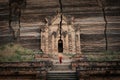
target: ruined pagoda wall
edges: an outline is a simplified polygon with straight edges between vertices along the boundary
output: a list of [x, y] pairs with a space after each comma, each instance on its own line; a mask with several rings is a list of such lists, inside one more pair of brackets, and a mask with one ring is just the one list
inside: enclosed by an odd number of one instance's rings
[[[41, 24], [40, 26], [41, 23], [39, 17], [40, 19], [39, 15], [34, 13], [35, 12], [34, 9], [31, 8], [34, 7], [34, 3], [31, 2], [31, 0], [26, 0], [26, 4], [27, 4], [25, 8], [22, 12], [21, 17], [21, 29], [20, 34], [21, 32], [20, 37], [20, 43], [21, 43], [23, 47], [35, 50], [39, 50], [40, 48], [40, 28]], [[32, 12], [30, 11], [33, 10]]]
[[[74, 8], [70, 10], [67, 10], [68, 8], [69, 7], [63, 7], [66, 9], [67, 11], [64, 10], [66, 14], [73, 14], [73, 13], [76, 15], [72, 15], [76, 18], [75, 19], [74, 23], [75, 25], [80, 27], [81, 45], [81, 49], [83, 53], [86, 52], [98, 52], [105, 51], [106, 43], [104, 31], [105, 29], [105, 23], [106, 25], [104, 18], [102, 9], [99, 5], [99, 3], [95, 0], [89, 0], [83, 1], [85, 0], [80, 0], [76, 5], [75, 7], [80, 4], [82, 3], [83, 4], [78, 7], [80, 8], [77, 8], [77, 11], [74, 11]], [[120, 35], [119, 37], [120, 33], [120, 29], [119, 24], [120, 26], [120, 21], [119, 17], [120, 17], [118, 8], [119, 9], [120, 9], [119, 2], [118, 0], [115, 0], [117, 2], [114, 2], [114, 0], [110, 0], [111, 1], [103, 0], [103, 1], [105, 5], [105, 13], [108, 25], [107, 23], [107, 29], [106, 34], [107, 32], [108, 47], [108, 51], [120, 51]], [[67, 5], [65, 2], [64, 5]], [[71, 13], [68, 12], [72, 11], [71, 12]]]
[[[105, 23], [103, 15], [103, 12], [97, 1], [98, 0], [62, 0], [63, 7], [63, 11], [64, 15], [69, 15], [74, 17], [74, 26], [76, 26], [80, 27], [80, 34], [81, 50], [83, 53], [86, 52], [98, 52], [105, 51], [105, 48], [106, 44], [104, 32], [105, 28]], [[25, 9], [22, 11], [21, 18], [21, 34], [20, 43], [25, 47], [32, 49], [39, 49], [40, 45], [40, 37], [39, 27], [42, 27], [46, 16], [51, 16], [56, 15], [57, 11], [59, 11], [59, 4], [57, 0], [53, 0], [52, 2], [48, 0], [27, 0], [27, 4]], [[104, 2], [105, 6], [105, 10], [107, 22], [108, 22], [107, 27], [107, 32], [108, 46], [108, 50], [116, 51], [120, 51], [120, 8], [120, 0], [100, 0]], [[3, 43], [8, 43], [12, 41], [12, 35], [9, 29], [9, 9], [8, 4], [9, 6], [8, 0], [0, 0], [0, 45], [5, 44]]]
[[108, 21], [107, 33], [108, 35], [107, 34], [108, 40], [108, 50], [116, 51], [120, 51], [120, 1], [118, 0], [109, 0], [111, 1], [105, 0], [107, 3], [105, 4], [106, 8], [105, 7], [107, 21]]

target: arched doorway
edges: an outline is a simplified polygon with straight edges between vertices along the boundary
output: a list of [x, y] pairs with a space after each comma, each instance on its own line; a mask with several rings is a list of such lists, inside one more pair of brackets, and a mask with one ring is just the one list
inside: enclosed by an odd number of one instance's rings
[[58, 41], [58, 52], [62, 53], [63, 51], [63, 42], [60, 38]]

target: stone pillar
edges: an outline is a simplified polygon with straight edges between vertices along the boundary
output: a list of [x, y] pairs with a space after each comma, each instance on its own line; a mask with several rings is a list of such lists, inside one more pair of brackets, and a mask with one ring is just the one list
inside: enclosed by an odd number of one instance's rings
[[50, 52], [48, 50], [48, 44], [49, 46], [48, 39], [48, 30], [46, 30], [46, 47], [45, 45], [46, 49], [46, 53]]
[[69, 45], [68, 35], [67, 33], [65, 40], [66, 38], [66, 53], [70, 52], [69, 51], [69, 47], [68, 43]]
[[80, 35], [79, 31], [77, 31], [75, 36], [76, 38], [75, 37], [76, 41], [76, 53], [81, 53], [81, 49], [80, 42]]
[[75, 32], [73, 30], [71, 34], [72, 36], [72, 53], [75, 53], [76, 48], [75, 50], [76, 47], [75, 44]]
[[[47, 37], [48, 43], [49, 44], [45, 47], [48, 47], [48, 53], [51, 54], [52, 52], [52, 33], [50, 27], [51, 29], [51, 26], [47, 26], [47, 31], [48, 39]], [[48, 21], [48, 23], [49, 23], [49, 22]]]
[[69, 38], [68, 42], [69, 40], [68, 44], [69, 42], [69, 53], [73, 52], [72, 51], [72, 37], [70, 33], [68, 37]]
[[41, 31], [41, 44], [40, 42], [41, 46], [42, 51], [43, 49], [43, 36]]
[[57, 38], [55, 36], [54, 43], [54, 48], [56, 54], [57, 52]]
[[51, 48], [52, 44], [52, 37], [49, 33], [48, 38], [48, 53], [52, 53], [52, 46]]
[[46, 52], [46, 43], [47, 39], [45, 35], [45, 39], [44, 48], [45, 54]]
[[44, 53], [45, 51], [45, 37], [42, 33], [41, 42], [41, 48], [43, 51]]
[[63, 52], [66, 53], [66, 37], [64, 35], [63, 40]]
[[52, 49], [52, 54], [54, 51], [54, 43], [55, 45], [54, 39], [54, 35], [52, 35], [52, 44], [51, 42], [52, 46], [51, 45]]

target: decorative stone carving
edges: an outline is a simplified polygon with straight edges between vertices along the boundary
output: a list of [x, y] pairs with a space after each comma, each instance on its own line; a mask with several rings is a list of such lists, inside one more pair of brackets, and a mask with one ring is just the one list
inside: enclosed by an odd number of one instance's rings
[[[52, 19], [51, 18], [47, 19], [46, 17], [47, 22], [46, 27], [45, 25], [41, 33], [42, 37], [44, 34], [45, 38], [45, 40], [43, 37], [41, 38], [43, 42], [41, 43], [41, 47], [44, 53], [45, 52], [49, 54], [57, 54], [58, 52], [58, 40], [60, 39], [59, 28], [60, 30], [59, 24], [60, 20], [60, 16], [59, 14], [57, 15]], [[63, 40], [63, 53], [71, 54], [80, 53], [80, 38], [79, 34], [80, 35], [78, 27], [76, 28], [72, 25], [68, 23], [72, 23], [73, 19], [74, 18], [67, 18], [67, 17], [63, 15], [62, 26], [62, 27], [61, 31], [62, 35], [61, 39]], [[75, 38], [76, 36], [74, 35], [78, 34], [77, 35], [77, 38]], [[47, 45], [45, 46], [46, 43], [48, 43], [48, 47]], [[76, 33], [75, 31], [77, 31], [77, 33]]]

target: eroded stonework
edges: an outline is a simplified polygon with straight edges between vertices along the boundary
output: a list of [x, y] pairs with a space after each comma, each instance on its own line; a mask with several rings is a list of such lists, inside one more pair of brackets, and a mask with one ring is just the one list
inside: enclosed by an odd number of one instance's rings
[[[59, 14], [52, 19], [48, 19], [46, 18], [47, 23], [45, 27], [44, 25], [44, 29], [42, 29], [41, 34], [41, 49], [42, 49], [44, 53], [53, 54], [59, 53], [58, 52], [58, 41], [60, 38], [60, 29], [59, 25], [60, 21], [60, 14]], [[68, 18], [63, 15], [62, 26], [62, 31], [61, 29], [63, 44], [63, 53], [71, 54], [72, 52], [72, 54], [81, 53], [80, 40], [80, 32], [79, 28], [75, 27], [72, 23], [73, 23], [73, 18], [71, 17], [72, 18]]]

